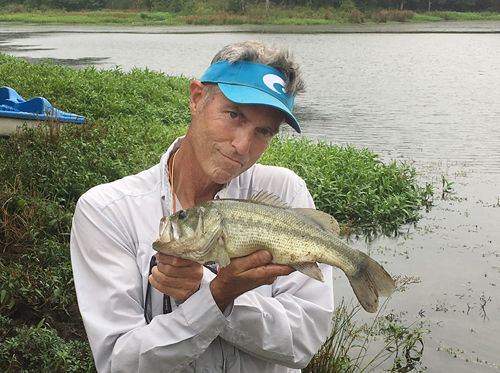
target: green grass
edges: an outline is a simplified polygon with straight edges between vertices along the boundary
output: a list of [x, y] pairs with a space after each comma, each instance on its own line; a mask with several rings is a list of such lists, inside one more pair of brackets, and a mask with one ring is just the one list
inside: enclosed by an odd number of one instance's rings
[[[93, 186], [135, 173], [156, 164], [173, 140], [186, 132], [190, 118], [188, 79], [140, 69], [124, 72], [119, 69], [103, 70], [92, 68], [77, 70], [49, 63], [32, 64], [0, 53], [0, 85], [10, 86], [26, 99], [38, 96], [46, 97], [56, 108], [88, 117], [91, 121], [83, 125], [68, 124], [61, 130], [54, 124], [42, 124], [37, 128], [22, 128], [9, 138], [0, 138], [0, 371], [24, 372], [59, 371], [85, 372], [92, 368], [91, 355], [77, 308], [69, 256], [69, 234], [75, 204], [80, 195]], [[371, 231], [394, 230], [400, 225], [415, 222], [433, 194], [430, 185], [423, 187], [416, 184], [416, 171], [408, 166], [382, 163], [376, 155], [365, 149], [331, 146], [325, 143], [313, 143], [304, 139], [281, 139], [277, 138], [261, 161], [269, 164], [286, 165], [305, 179], [319, 208], [335, 215], [343, 226], [353, 229], [363, 228]]]
[[0, 22], [18, 22], [37, 24], [99, 24], [132, 26], [161, 25], [231, 25], [254, 24], [298, 25], [334, 24], [353, 23], [408, 22], [420, 22], [454, 20], [500, 20], [500, 14], [491, 12], [465, 13], [444, 11], [417, 14], [411, 11], [383, 10], [360, 12], [352, 6], [337, 9], [330, 7], [313, 8], [297, 6], [294, 10], [272, 4], [267, 15], [264, 3], [247, 3], [245, 13], [241, 14], [228, 8], [228, 3], [213, 1], [209, 3], [185, 3], [190, 6], [177, 12], [117, 11], [92, 11], [70, 12], [60, 10], [36, 11], [27, 12], [22, 6], [7, 6], [0, 10]]
[[449, 21], [468, 21], [475, 20], [496, 21], [500, 20], [500, 14], [491, 12], [479, 12], [481, 13], [470, 12], [466, 13], [462, 12], [440, 11], [431, 12], [420, 14], [415, 14], [413, 21], [416, 22], [422, 22]]

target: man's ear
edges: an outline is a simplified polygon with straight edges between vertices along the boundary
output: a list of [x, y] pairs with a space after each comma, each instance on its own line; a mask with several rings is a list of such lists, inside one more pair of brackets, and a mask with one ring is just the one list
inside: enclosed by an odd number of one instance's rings
[[191, 95], [190, 98], [190, 110], [192, 115], [194, 115], [199, 112], [200, 109], [203, 103], [204, 95], [204, 84], [202, 83], [198, 80], [193, 80], [190, 84]]

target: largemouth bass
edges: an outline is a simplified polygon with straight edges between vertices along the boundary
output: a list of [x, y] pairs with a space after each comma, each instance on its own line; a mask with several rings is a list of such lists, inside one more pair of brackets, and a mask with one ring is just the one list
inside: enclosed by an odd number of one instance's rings
[[274, 263], [289, 265], [299, 271], [319, 281], [324, 281], [322, 273], [317, 263], [323, 263], [340, 268], [347, 276], [357, 298], [365, 310], [372, 313], [378, 309], [378, 296], [390, 296], [395, 289], [395, 283], [383, 267], [363, 252], [354, 249], [339, 239], [339, 227], [337, 221], [330, 215], [314, 209], [291, 208], [275, 196], [266, 192], [260, 192], [249, 200], [222, 199], [205, 202], [188, 209], [179, 211], [175, 214], [160, 220], [160, 239], [153, 243], [153, 248], [159, 252], [192, 260], [203, 264], [216, 262], [223, 267], [229, 264], [231, 258], [246, 256], [260, 249], [268, 250], [272, 254]]

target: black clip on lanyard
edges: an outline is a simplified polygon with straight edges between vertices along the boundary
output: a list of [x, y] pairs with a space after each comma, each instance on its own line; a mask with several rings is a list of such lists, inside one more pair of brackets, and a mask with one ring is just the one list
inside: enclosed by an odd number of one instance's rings
[[[148, 281], [146, 292], [144, 310], [144, 315], [147, 325], [151, 322], [152, 318], [149, 314], [149, 310], [152, 306], [151, 299], [151, 285]], [[169, 296], [164, 295], [163, 300], [163, 314], [167, 314], [172, 312], [171, 301]], [[157, 265], [156, 255], [153, 255], [150, 260], [149, 273], [151, 276], [153, 267]], [[217, 264], [208, 264], [204, 266], [217, 275]]]
[[[152, 292], [151, 285], [148, 280], [146, 292], [144, 310], [144, 315], [147, 325], [152, 321], [152, 315], [150, 315], [150, 308], [152, 308], [151, 293]], [[169, 296], [164, 295], [163, 304], [163, 314], [172, 312], [171, 302]], [[153, 255], [150, 260], [149, 273], [151, 276], [153, 267], [157, 265], [156, 255]]]

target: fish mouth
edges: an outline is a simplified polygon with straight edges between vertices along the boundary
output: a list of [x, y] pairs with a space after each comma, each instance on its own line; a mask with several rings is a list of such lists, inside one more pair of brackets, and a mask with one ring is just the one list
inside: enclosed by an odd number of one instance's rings
[[167, 217], [161, 218], [160, 227], [160, 238], [153, 242], [152, 247], [157, 251], [164, 254], [179, 256], [176, 252], [172, 247], [179, 238], [179, 227]]

